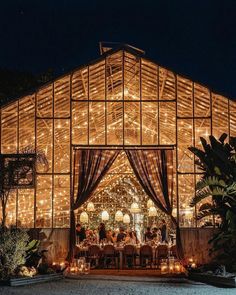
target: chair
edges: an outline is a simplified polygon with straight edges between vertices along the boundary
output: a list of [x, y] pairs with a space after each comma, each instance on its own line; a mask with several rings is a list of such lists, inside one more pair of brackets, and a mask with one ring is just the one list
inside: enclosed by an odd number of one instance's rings
[[141, 245], [140, 252], [140, 265], [143, 267], [149, 265], [152, 267], [153, 257], [152, 247], [149, 245], [143, 245], [142, 247]]
[[129, 267], [136, 266], [136, 248], [132, 245], [125, 245], [123, 251], [123, 255], [124, 263], [125, 267], [127, 265]]
[[91, 265], [94, 264], [96, 268], [98, 266], [100, 257], [101, 257], [101, 253], [100, 248], [98, 245], [90, 245], [88, 249], [88, 252], [87, 259], [89, 263], [90, 261]]
[[117, 257], [118, 259], [117, 253], [113, 245], [105, 245], [103, 249], [104, 266], [104, 267], [108, 267], [108, 265], [110, 265], [113, 261], [113, 263], [116, 268], [117, 264]]
[[167, 259], [168, 255], [168, 249], [167, 245], [160, 245], [156, 248], [155, 255], [156, 264], [160, 264], [161, 259]]

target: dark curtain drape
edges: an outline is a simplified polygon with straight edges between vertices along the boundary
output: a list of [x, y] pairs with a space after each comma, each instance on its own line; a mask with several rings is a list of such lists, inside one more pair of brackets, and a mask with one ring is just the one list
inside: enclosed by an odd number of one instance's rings
[[177, 251], [179, 259], [183, 260], [183, 251], [181, 242], [180, 231], [178, 223], [176, 219], [172, 214], [172, 207], [173, 185], [173, 151], [160, 149], [161, 150], [137, 150], [127, 150], [126, 153], [129, 160], [131, 166], [136, 176], [147, 195], [149, 196], [157, 207], [165, 213], [170, 216], [171, 219], [176, 228], [176, 241]]
[[75, 231], [75, 216], [74, 211], [87, 201], [91, 195], [95, 190], [104, 176], [107, 172], [115, 160], [119, 153], [119, 150], [104, 150], [89, 149], [85, 150], [75, 150], [74, 159], [74, 163], [73, 184], [74, 190], [71, 196], [70, 229], [70, 241], [68, 259], [71, 260], [74, 256], [75, 244], [76, 240]]

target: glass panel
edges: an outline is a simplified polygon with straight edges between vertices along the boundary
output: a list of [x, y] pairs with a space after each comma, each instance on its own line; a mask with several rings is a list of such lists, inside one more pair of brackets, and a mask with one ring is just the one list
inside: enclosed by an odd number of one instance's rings
[[68, 76], [64, 78], [56, 81], [54, 84], [54, 117], [69, 117], [70, 115], [70, 77]]
[[140, 60], [138, 57], [125, 52], [124, 76], [124, 99], [127, 100], [139, 100], [140, 98]]
[[228, 99], [225, 98], [219, 95], [213, 94], [212, 97], [212, 120], [213, 124], [212, 129], [213, 135], [217, 138], [218, 138], [223, 134], [221, 133], [225, 133], [229, 134], [228, 118]]
[[52, 117], [53, 115], [53, 88], [51, 83], [50, 85], [42, 89], [40, 89], [36, 95], [37, 105], [37, 116], [40, 117]]
[[178, 116], [183, 117], [192, 117], [193, 115], [193, 101], [192, 94], [193, 96], [192, 85], [192, 81], [186, 79], [179, 76], [177, 78], [177, 106]]
[[158, 98], [158, 79], [157, 72], [158, 74], [158, 69], [156, 65], [144, 59], [142, 59], [141, 67], [141, 71], [142, 75], [141, 74], [142, 82], [142, 100], [157, 100]]
[[17, 103], [13, 103], [8, 106], [3, 108], [2, 111], [2, 122], [1, 126], [2, 132], [2, 139], [1, 137], [2, 143], [1, 152], [4, 153], [16, 153], [17, 151], [17, 144], [18, 118], [18, 107]]
[[186, 174], [184, 175], [178, 175], [178, 184], [179, 204], [179, 220], [180, 226], [185, 227], [194, 227], [195, 225], [194, 219], [195, 213], [195, 209], [189, 206], [190, 203], [195, 193], [195, 186], [194, 175]]
[[236, 102], [235, 102], [231, 100], [229, 101], [230, 107], [230, 136], [236, 137]]
[[101, 102], [90, 102], [89, 107], [89, 143], [92, 144], [105, 144], [105, 103]]
[[50, 228], [52, 225], [52, 176], [50, 175], [38, 175], [37, 178], [37, 183], [36, 204], [36, 227], [39, 228]]
[[68, 175], [58, 175], [54, 176], [54, 187], [53, 208], [54, 214], [53, 219], [54, 217], [53, 227], [57, 227], [61, 228], [65, 227], [69, 227], [69, 214], [70, 194], [70, 176]]
[[102, 61], [93, 65], [89, 66], [89, 99], [92, 100], [105, 100], [105, 61]]
[[175, 76], [173, 72], [169, 71], [166, 69], [159, 67], [159, 100], [174, 100], [175, 98]]
[[119, 144], [117, 145], [123, 144], [123, 103], [121, 102], [107, 102], [107, 143], [110, 144]]
[[16, 224], [16, 194], [16, 190], [12, 190], [10, 193], [8, 198], [9, 198], [6, 206], [6, 210], [7, 214], [6, 219], [6, 225], [8, 226], [12, 225], [15, 226]]
[[37, 172], [51, 172], [52, 170], [52, 156], [53, 142], [52, 133], [53, 121], [50, 119], [38, 119], [37, 122], [37, 139], [36, 137], [37, 143], [37, 148], [38, 150], [42, 150], [45, 154], [47, 158], [49, 165], [49, 169], [48, 171], [44, 171], [45, 168], [41, 165], [37, 167]]
[[88, 102], [73, 102], [72, 105], [72, 143], [75, 144], [88, 144]]
[[17, 227], [29, 228], [33, 228], [34, 226], [34, 189], [19, 189], [18, 192], [18, 203], [17, 222]]
[[211, 131], [211, 120], [209, 119], [196, 119], [194, 120], [195, 128], [195, 147], [202, 148], [201, 141], [200, 142], [200, 137], [204, 137], [207, 141]]
[[119, 100], [123, 99], [123, 79], [122, 66], [123, 52], [121, 51], [114, 54], [110, 55], [107, 56], [106, 61], [106, 90], [107, 100]]
[[79, 100], [87, 100], [88, 98], [88, 72], [87, 68], [82, 68], [84, 69], [79, 70], [74, 73], [73, 72], [72, 81], [72, 99]]
[[178, 122], [178, 130], [177, 134], [178, 138], [177, 144], [178, 142], [178, 171], [183, 172], [193, 172], [194, 170], [194, 159], [193, 155], [188, 149], [188, 147], [193, 146], [193, 123], [192, 119], [179, 119]]
[[210, 102], [210, 91], [206, 88], [198, 84], [194, 83], [194, 116], [197, 117], [207, 117], [211, 115]]
[[160, 144], [166, 145], [167, 144], [175, 144], [176, 142], [176, 103], [174, 102], [160, 102], [159, 105], [159, 121], [160, 127], [159, 132], [160, 132], [159, 136], [160, 140]]
[[70, 121], [66, 119], [55, 119], [54, 124], [54, 172], [57, 173], [65, 173], [70, 171]]
[[34, 95], [32, 95], [20, 100], [19, 101], [19, 150], [20, 150], [25, 147], [30, 146], [34, 147], [35, 145], [35, 100]]
[[125, 144], [130, 145], [136, 145], [134, 144], [140, 145], [140, 103], [138, 102], [126, 102], [124, 103], [125, 109], [124, 108], [125, 113], [124, 117], [125, 131], [125, 135], [124, 133], [125, 140]]
[[158, 102], [142, 102], [142, 144], [151, 145], [155, 144], [156, 146], [158, 143]]

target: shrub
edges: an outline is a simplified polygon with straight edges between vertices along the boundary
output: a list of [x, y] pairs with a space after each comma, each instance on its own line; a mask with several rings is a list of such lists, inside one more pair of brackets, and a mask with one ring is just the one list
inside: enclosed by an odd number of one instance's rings
[[28, 244], [29, 238], [27, 232], [21, 229], [11, 228], [12, 229], [2, 228], [0, 230], [0, 279], [7, 279], [11, 276], [15, 274], [15, 270], [21, 265], [25, 264], [26, 250], [26, 245]]

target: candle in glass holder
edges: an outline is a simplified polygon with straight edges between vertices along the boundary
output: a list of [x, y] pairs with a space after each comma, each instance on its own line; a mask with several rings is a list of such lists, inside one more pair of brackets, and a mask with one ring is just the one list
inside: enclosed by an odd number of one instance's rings
[[181, 266], [180, 262], [175, 262], [174, 264], [174, 268], [175, 272], [179, 273], [180, 271], [181, 273]]
[[196, 263], [192, 262], [194, 263], [191, 263], [191, 267], [194, 268], [196, 268]]
[[161, 262], [161, 266], [160, 264], [161, 269], [161, 273], [167, 273], [167, 268], [168, 270], [167, 265], [167, 263], [165, 262]]
[[90, 263], [85, 263], [84, 268], [84, 272], [85, 274], [89, 274], [90, 270]]

